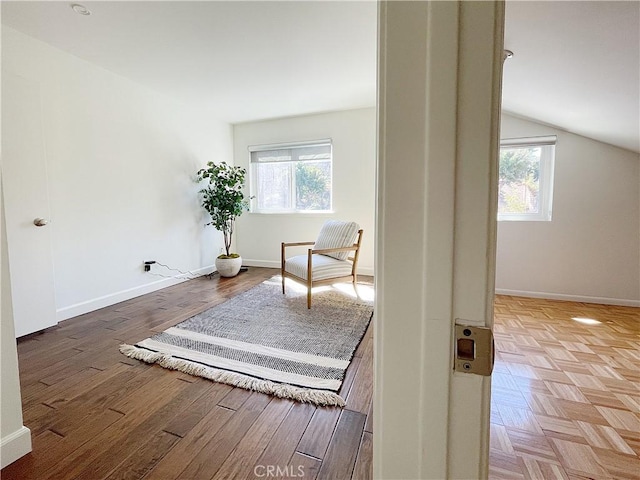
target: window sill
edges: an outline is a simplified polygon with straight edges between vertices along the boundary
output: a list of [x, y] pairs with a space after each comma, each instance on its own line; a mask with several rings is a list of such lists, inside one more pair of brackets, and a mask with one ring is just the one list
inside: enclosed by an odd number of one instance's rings
[[317, 217], [324, 217], [333, 215], [336, 213], [333, 209], [332, 211], [314, 212], [295, 211], [289, 212], [279, 212], [259, 211], [255, 211], [247, 212], [251, 215], [256, 215], [279, 216], [294, 216]]
[[531, 216], [523, 215], [499, 215], [497, 219], [499, 223], [500, 222], [549, 222], [552, 220], [550, 216], [541, 216], [529, 215]]

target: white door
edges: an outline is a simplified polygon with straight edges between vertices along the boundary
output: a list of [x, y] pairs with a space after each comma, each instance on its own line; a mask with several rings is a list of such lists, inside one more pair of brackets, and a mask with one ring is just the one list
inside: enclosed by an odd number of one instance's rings
[[56, 319], [51, 234], [52, 225], [36, 226], [33, 221], [38, 217], [50, 222], [50, 213], [39, 85], [19, 76], [2, 71], [2, 164], [6, 222], [13, 305], [16, 337], [19, 337], [55, 325]]
[[379, 22], [378, 175], [376, 286], [374, 437], [374, 478], [475, 479], [487, 477], [490, 394], [490, 377], [453, 372], [455, 319], [477, 326], [492, 326], [495, 250], [497, 167], [503, 39], [504, 6], [503, 2], [380, 2]]

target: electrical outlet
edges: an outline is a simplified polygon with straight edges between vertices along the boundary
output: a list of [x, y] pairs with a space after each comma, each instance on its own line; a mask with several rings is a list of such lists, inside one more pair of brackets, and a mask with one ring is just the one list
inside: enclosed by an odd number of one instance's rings
[[225, 249], [222, 247], [220, 247], [219, 250], [219, 254], [223, 254], [225, 253]]
[[151, 269], [151, 265], [156, 263], [156, 261], [152, 260], [150, 261], [144, 261], [143, 266], [144, 264], [144, 272], [149, 272]]

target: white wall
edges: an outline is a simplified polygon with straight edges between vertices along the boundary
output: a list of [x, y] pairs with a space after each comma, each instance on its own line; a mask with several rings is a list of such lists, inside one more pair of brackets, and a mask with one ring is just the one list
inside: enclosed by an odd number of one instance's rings
[[333, 214], [268, 214], [246, 213], [237, 221], [236, 247], [247, 265], [280, 267], [280, 242], [314, 241], [323, 223], [328, 219], [356, 221], [364, 231], [362, 252], [359, 261], [360, 274], [373, 274], [374, 240], [376, 147], [375, 142], [376, 115], [375, 108], [352, 110], [240, 124], [234, 126], [234, 163], [249, 169], [250, 158], [248, 147], [252, 145], [293, 142], [329, 138], [333, 141]]
[[143, 273], [143, 260], [156, 260], [183, 270], [193, 270], [211, 266], [222, 242], [220, 235], [210, 227], [204, 228], [205, 219], [197, 197], [198, 186], [192, 182], [196, 172], [207, 160], [232, 161], [232, 130], [230, 125], [216, 121], [207, 113], [191, 109], [99, 67], [3, 26], [2, 33], [2, 69], [40, 84], [43, 104], [42, 118], [52, 217], [54, 267], [58, 318], [63, 319], [165, 286], [170, 282]]
[[510, 138], [557, 134], [553, 207], [552, 222], [499, 222], [498, 233], [496, 289], [501, 293], [595, 302], [640, 305], [640, 155], [560, 130], [504, 114], [502, 118], [501, 138]]
[[[640, 305], [640, 162], [638, 154], [503, 113], [501, 138], [557, 135], [553, 220], [549, 222], [499, 222], [498, 233], [496, 288], [501, 293], [608, 303]], [[375, 113], [373, 108], [241, 124], [234, 126], [235, 164], [249, 166], [248, 145], [275, 143], [331, 137], [334, 142], [334, 202], [336, 218], [367, 218], [366, 222], [358, 219], [365, 230], [365, 247], [360, 265], [368, 272], [373, 265], [374, 192], [373, 179], [375, 175]], [[248, 213], [238, 220], [237, 249], [251, 265], [279, 266], [279, 245], [281, 241], [313, 240], [324, 220], [333, 215], [264, 215]]]
[[1, 267], [0, 288], [0, 353], [1, 357], [0, 366], [0, 469], [31, 451], [31, 438], [29, 429], [23, 426], [22, 410], [16, 346], [11, 296], [10, 271], [8, 256], [4, 208], [4, 201], [0, 183], [0, 248], [1, 252], [0, 263]]

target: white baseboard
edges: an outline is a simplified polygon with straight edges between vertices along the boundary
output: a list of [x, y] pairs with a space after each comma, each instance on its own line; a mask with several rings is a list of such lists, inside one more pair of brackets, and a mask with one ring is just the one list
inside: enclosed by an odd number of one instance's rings
[[32, 451], [31, 436], [30, 428], [23, 426], [20, 429], [4, 437], [0, 441], [0, 468], [3, 468], [17, 460]]
[[496, 288], [495, 293], [501, 295], [505, 295], [525, 297], [568, 301], [600, 304], [626, 306], [640, 307], [640, 300], [619, 299], [606, 297], [599, 297], [576, 295], [560, 294], [556, 293], [524, 291], [504, 289], [500, 289]]
[[243, 266], [255, 267], [274, 268], [280, 269], [281, 265], [279, 261], [269, 261], [250, 259], [243, 259]]
[[[56, 319], [58, 322], [87, 313], [146, 294], [189, 280], [182, 274], [172, 278], [166, 278], [153, 282], [89, 300], [65, 307], [57, 309], [56, 314]], [[243, 265], [257, 267], [280, 268], [280, 262], [276, 261], [267, 261], [247, 259], [243, 259]], [[215, 271], [215, 267], [211, 265], [192, 271], [198, 276], [209, 274]], [[360, 275], [373, 275], [373, 268], [364, 267], [357, 270]]]
[[[164, 278], [160, 280], [107, 295], [58, 309], [56, 312], [56, 317], [58, 322], [87, 313], [118, 303], [177, 284], [181, 283], [189, 279], [182, 274], [172, 278]], [[199, 276], [205, 275], [215, 271], [215, 266], [207, 266], [193, 271], [193, 273]]]
[[[256, 267], [275, 268], [280, 269], [281, 265], [279, 261], [270, 261], [250, 259], [243, 259], [243, 265], [248, 266]], [[358, 267], [358, 274], [361, 275], [374, 276], [374, 269], [371, 267]]]

